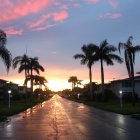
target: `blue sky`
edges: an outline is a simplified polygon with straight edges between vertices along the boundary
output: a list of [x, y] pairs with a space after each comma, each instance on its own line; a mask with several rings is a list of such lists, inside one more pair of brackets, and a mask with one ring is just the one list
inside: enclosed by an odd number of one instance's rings
[[[81, 48], [83, 44], [87, 44], [92, 43], [99, 44], [102, 40], [107, 39], [109, 43], [117, 46], [119, 42], [125, 42], [131, 34], [134, 38], [133, 42], [135, 46], [136, 45], [140, 44], [140, 35], [139, 31], [140, 19], [139, 20], [140, 14], [139, 9], [140, 1], [128, 0], [68, 0], [41, 0], [43, 1], [38, 0], [34, 1], [35, 0], [0, 0], [1, 5], [0, 6], [1, 11], [0, 20], [0, 28], [6, 32], [8, 36], [7, 48], [11, 51], [13, 58], [19, 55], [23, 55], [26, 51], [27, 47], [27, 54], [32, 57], [38, 56], [40, 63], [46, 68], [46, 72], [41, 74], [47, 78], [50, 83], [50, 88], [53, 89], [54, 85], [56, 86], [55, 91], [63, 88], [70, 87], [66, 80], [71, 76], [76, 75], [79, 79], [87, 81], [88, 79], [88, 70], [86, 66], [81, 66], [79, 60], [74, 60], [73, 55], [77, 53], [81, 53]], [[127, 72], [124, 64], [116, 64], [115, 62], [115, 66], [105, 67], [105, 77], [106, 81], [111, 81], [114, 77], [115, 79], [127, 77]], [[17, 70], [10, 70], [9, 74], [7, 75], [1, 60], [0, 62], [1, 67], [0, 72], [0, 76], [1, 78], [16, 82], [23, 83], [24, 74], [18, 74]], [[98, 63], [93, 66], [93, 81], [97, 81], [100, 82], [100, 64]], [[140, 71], [139, 63], [138, 62], [139, 58], [139, 54], [137, 54], [136, 59], [135, 72]], [[123, 57], [123, 52], [121, 56]]]

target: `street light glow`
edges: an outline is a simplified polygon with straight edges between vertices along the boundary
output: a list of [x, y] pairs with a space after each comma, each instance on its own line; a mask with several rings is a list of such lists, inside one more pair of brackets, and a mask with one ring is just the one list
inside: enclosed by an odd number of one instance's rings
[[119, 91], [120, 95], [120, 105], [122, 109], [122, 90]]
[[9, 105], [8, 105], [10, 109], [11, 100], [10, 102], [11, 95], [10, 95], [12, 91], [10, 90], [8, 90], [9, 96]]
[[11, 94], [11, 90], [8, 90], [8, 93]]

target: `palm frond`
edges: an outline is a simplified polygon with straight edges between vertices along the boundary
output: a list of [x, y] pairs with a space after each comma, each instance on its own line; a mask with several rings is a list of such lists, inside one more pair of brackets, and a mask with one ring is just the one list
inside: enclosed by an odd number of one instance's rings
[[75, 57], [73, 58], [78, 59], [84, 59], [86, 57], [82, 54], [77, 54], [73, 56]]
[[107, 56], [105, 57], [104, 57], [103, 61], [106, 62], [107, 65], [114, 65], [113, 61]]
[[122, 63], [123, 61], [123, 59], [117, 55], [115, 54], [109, 54], [108, 57], [113, 60], [117, 61], [118, 63]]
[[118, 49], [116, 47], [112, 45], [109, 45], [105, 47], [104, 46], [103, 53], [108, 54], [116, 51]]
[[12, 58], [11, 53], [7, 50], [8, 49], [4, 47], [0, 47], [0, 56], [2, 59], [6, 67], [7, 71], [8, 72], [12, 62]]
[[28, 69], [28, 66], [24, 65], [20, 65], [19, 70], [18, 68], [18, 73], [22, 73], [20, 72], [24, 71]]
[[135, 52], [139, 52], [140, 50], [140, 45], [138, 45], [134, 47], [134, 50]]
[[121, 49], [125, 49], [126, 48], [126, 44], [125, 43], [121, 43], [121, 41], [118, 46], [119, 53], [121, 53]]
[[17, 66], [20, 62], [22, 58], [20, 57], [22, 56], [18, 56], [14, 58], [12, 62], [13, 63], [13, 67], [14, 69], [18, 67]]
[[125, 58], [125, 62], [128, 73], [129, 77], [131, 77], [131, 75], [130, 66], [128, 53], [125, 51], [124, 54]]
[[107, 40], [103, 40], [100, 44], [100, 48], [103, 50], [108, 44]]
[[7, 42], [7, 38], [6, 33], [2, 30], [0, 30], [0, 47], [5, 47]]
[[81, 61], [81, 65], [84, 65], [88, 63], [90, 61], [87, 59], [81, 59], [80, 63]]
[[126, 44], [129, 46], [132, 46], [132, 41], [133, 37], [131, 35], [128, 39]]

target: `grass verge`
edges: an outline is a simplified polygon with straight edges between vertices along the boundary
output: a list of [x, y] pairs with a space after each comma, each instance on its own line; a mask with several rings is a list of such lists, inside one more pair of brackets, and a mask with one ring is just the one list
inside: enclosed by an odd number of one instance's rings
[[[104, 102], [90, 101], [80, 100], [71, 98], [67, 98], [67, 99], [71, 99], [70, 100], [85, 104], [86, 105], [92, 106], [97, 108], [100, 109], [116, 113], [126, 115], [131, 115], [133, 114], [132, 118], [133, 117], [139, 119], [140, 119], [140, 102], [135, 104], [135, 106], [132, 106], [132, 103], [123, 103], [123, 106], [121, 107], [119, 102], [115, 101], [117, 102], [109, 101], [111, 102]], [[136, 114], [138, 115], [135, 115]]]
[[[31, 101], [20, 100], [18, 101], [11, 101], [11, 105], [9, 109], [8, 104], [8, 102], [2, 102], [1, 100], [0, 105], [0, 121], [5, 121], [8, 115], [9, 116], [14, 115], [24, 111], [27, 109], [36, 105], [43, 102], [44, 101], [46, 100], [35, 100], [31, 102]], [[47, 101], [49, 99], [48, 97]]]

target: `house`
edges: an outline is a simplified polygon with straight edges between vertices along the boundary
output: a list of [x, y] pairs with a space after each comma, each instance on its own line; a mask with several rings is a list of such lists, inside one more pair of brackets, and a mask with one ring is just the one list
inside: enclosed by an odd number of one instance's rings
[[[95, 86], [94, 89], [94, 93], [97, 94], [102, 92], [102, 84], [97, 84], [95, 89]], [[105, 83], [104, 85], [104, 89], [107, 90], [111, 90], [111, 87], [110, 89], [111, 86], [110, 85], [112, 84], [110, 83]]]
[[7, 88], [8, 90], [8, 88], [12, 90], [18, 90], [18, 84], [16, 84], [12, 82], [7, 81], [2, 79], [0, 79], [0, 89]]
[[18, 90], [18, 84], [16, 84], [12, 82], [7, 82], [6, 85], [9, 89], [14, 90]]
[[[128, 93], [132, 92], [132, 83], [130, 78], [124, 78], [126, 79], [122, 79], [111, 81], [110, 84], [110, 88], [118, 97], [121, 90], [122, 92], [123, 93]], [[140, 96], [140, 76], [136, 76], [134, 77], [135, 85], [135, 91], [138, 95], [139, 98]]]
[[0, 88], [5, 87], [7, 85], [7, 81], [2, 79], [0, 79]]
[[18, 91], [18, 84], [16, 84], [11, 82], [5, 81], [7, 80], [0, 79], [0, 99], [1, 99], [5, 98], [8, 94], [8, 90], [17, 91]]
[[29, 88], [25, 86], [19, 86], [18, 89], [19, 93], [24, 94], [26, 94], [26, 92], [31, 92], [31, 88]]

